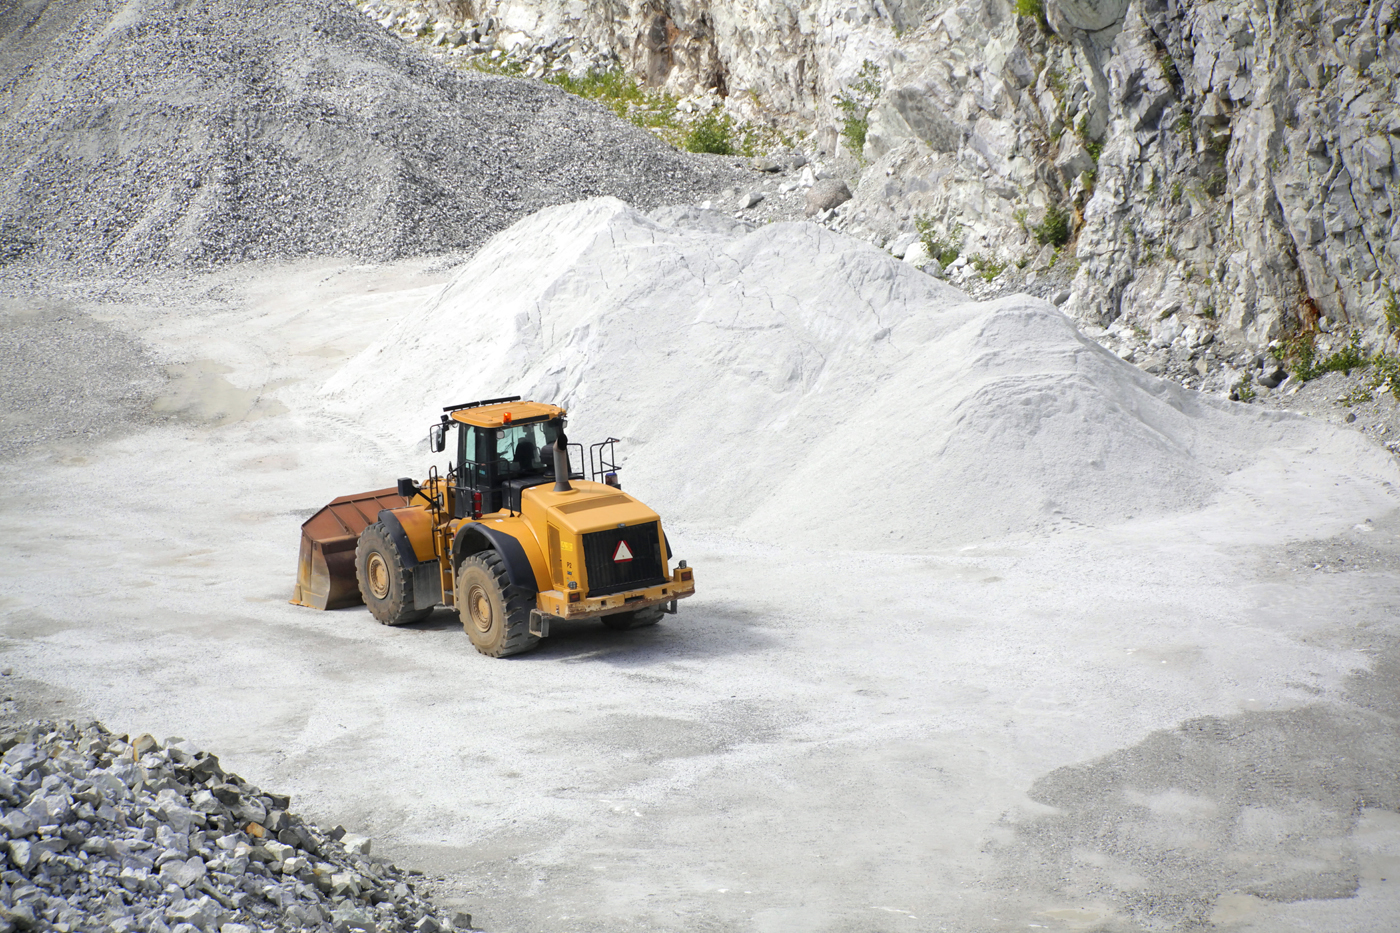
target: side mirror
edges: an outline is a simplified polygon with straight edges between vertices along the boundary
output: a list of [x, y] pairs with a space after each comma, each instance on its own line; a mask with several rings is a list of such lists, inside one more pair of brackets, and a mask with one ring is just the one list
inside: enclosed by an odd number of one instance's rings
[[442, 423], [436, 423], [430, 428], [429, 435], [430, 448], [433, 453], [440, 453], [445, 449], [446, 441], [446, 425]]

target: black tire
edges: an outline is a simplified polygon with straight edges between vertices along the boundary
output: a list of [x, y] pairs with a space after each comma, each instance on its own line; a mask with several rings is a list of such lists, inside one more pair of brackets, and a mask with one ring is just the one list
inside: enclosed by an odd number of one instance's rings
[[456, 583], [456, 601], [464, 629], [479, 652], [491, 657], [501, 658], [522, 653], [536, 647], [541, 639], [529, 633], [529, 615], [535, 604], [534, 593], [528, 589], [510, 584], [502, 557], [495, 551], [482, 551], [468, 557], [459, 565]]
[[412, 580], [392, 539], [382, 523], [377, 522], [365, 528], [358, 540], [356, 550], [356, 575], [362, 598], [373, 616], [383, 624], [394, 626], [420, 621], [431, 614], [433, 607], [414, 609]]
[[616, 630], [631, 630], [651, 626], [660, 622], [664, 614], [663, 609], [659, 606], [655, 606], [644, 609], [604, 616], [601, 620], [606, 627]]

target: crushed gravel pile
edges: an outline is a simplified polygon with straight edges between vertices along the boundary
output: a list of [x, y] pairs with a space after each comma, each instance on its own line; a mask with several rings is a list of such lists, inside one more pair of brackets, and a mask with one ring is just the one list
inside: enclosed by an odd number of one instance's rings
[[28, 724], [0, 740], [0, 865], [0, 931], [23, 930], [253, 933], [272, 930], [401, 931], [428, 933], [471, 925], [466, 914], [449, 921], [439, 916], [394, 866], [369, 854], [369, 841], [338, 828], [328, 834], [288, 812], [289, 798], [261, 790], [222, 770], [217, 758], [177, 738], [162, 745], [149, 736], [113, 736], [100, 723], [42, 722]]
[[110, 0], [44, 0], [0, 6], [0, 261], [209, 263], [309, 255], [341, 255], [374, 260], [469, 249], [534, 209], [607, 193], [642, 207], [699, 201], [743, 173], [733, 160], [680, 153], [600, 107], [546, 85], [458, 70], [415, 51], [338, 0], [205, 0], [176, 4], [131, 4]]

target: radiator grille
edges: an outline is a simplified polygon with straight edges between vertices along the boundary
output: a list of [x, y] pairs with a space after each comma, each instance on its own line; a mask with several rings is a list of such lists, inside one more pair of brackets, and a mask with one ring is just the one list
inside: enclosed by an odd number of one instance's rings
[[[638, 589], [667, 583], [663, 573], [657, 522], [643, 524], [588, 533], [582, 535], [586, 570], [588, 577], [588, 597], [608, 595], [630, 589]], [[613, 560], [622, 541], [633, 557], [629, 562]]]

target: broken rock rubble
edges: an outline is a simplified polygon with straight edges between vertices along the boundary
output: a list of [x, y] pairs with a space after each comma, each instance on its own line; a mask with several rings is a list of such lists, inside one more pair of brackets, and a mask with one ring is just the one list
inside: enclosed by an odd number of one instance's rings
[[338, 933], [429, 933], [471, 927], [468, 914], [447, 921], [416, 891], [406, 874], [371, 854], [368, 838], [347, 835], [342, 827], [326, 833], [289, 812], [289, 797], [263, 791], [222, 770], [217, 758], [176, 737], [161, 744], [147, 734], [131, 740], [111, 734], [100, 723], [34, 722], [0, 739], [0, 933], [18, 930], [168, 933], [248, 933], [291, 930], [334, 931]]

